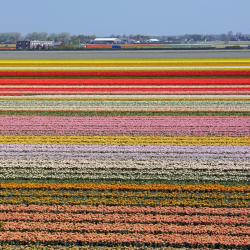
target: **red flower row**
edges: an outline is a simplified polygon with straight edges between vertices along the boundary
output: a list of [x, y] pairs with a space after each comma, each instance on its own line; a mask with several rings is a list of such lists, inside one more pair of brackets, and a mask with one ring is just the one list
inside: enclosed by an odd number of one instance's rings
[[182, 85], [186, 86], [193, 85], [191, 86], [200, 85], [204, 86], [215, 85], [221, 86], [225, 85], [227, 86], [230, 85], [250, 85], [250, 78], [200, 78], [202, 79], [196, 78], [174, 78], [176, 79], [164, 78], [153, 79], [147, 78], [137, 78], [133, 79], [127, 78], [117, 78], [105, 79], [101, 78], [87, 79], [52, 79], [48, 78], [38, 79], [10, 79], [6, 78], [2, 79], [0, 78], [0, 86], [16, 85], [20, 86], [21, 85], [61, 85], [65, 86], [69, 85], [90, 86], [102, 85], [111, 86], [117, 86], [121, 85], [132, 86], [164, 86], [173, 85], [177, 86]]
[[77, 76], [110, 77], [167, 77], [175, 77], [184, 76], [188, 77], [197, 76], [202, 76], [206, 77], [215, 76], [250, 76], [250, 71], [222, 71], [217, 71], [211, 70], [213, 71], [70, 71], [66, 71], [60, 72], [62, 71], [38, 72], [34, 71], [30, 72], [25, 71], [25, 72], [5, 71], [7, 72], [1, 71], [0, 74], [1, 77], [7, 76], [5, 77], [42, 77], [55, 76], [59, 77], [72, 76]]
[[250, 88], [237, 87], [235, 88], [176, 88], [129, 88], [125, 87], [111, 88], [69, 88], [58, 87], [58, 88], [54, 87], [50, 88], [35, 88], [22, 87], [18, 88], [0, 88], [0, 95], [14, 95], [37, 94], [112, 94], [161, 94], [169, 95], [174, 94], [230, 94], [250, 94]]

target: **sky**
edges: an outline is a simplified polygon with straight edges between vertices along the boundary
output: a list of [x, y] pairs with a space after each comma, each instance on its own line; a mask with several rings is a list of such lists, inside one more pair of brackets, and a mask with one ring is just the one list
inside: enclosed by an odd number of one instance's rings
[[95, 34], [99, 36], [109, 36], [112, 34], [116, 34], [120, 35], [124, 34], [177, 35], [190, 33], [195, 34], [227, 33], [229, 31], [246, 33], [250, 33], [250, 0], [144, 0], [59, 0], [0, 0], [0, 33], [5, 32], [19, 32], [25, 34], [32, 32], [46, 32], [51, 33], [68, 32], [72, 34]]

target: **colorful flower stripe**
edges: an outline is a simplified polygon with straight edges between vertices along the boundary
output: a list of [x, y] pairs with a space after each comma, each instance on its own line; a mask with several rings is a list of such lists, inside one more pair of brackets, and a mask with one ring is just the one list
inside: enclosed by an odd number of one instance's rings
[[174, 102], [179, 101], [187, 101], [185, 102], [194, 101], [222, 101], [220, 102], [227, 101], [250, 101], [249, 95], [229, 95], [231, 96], [223, 95], [201, 95], [203, 96], [195, 95], [138, 95], [98, 95], [100, 94], [88, 96], [82, 95], [63, 95], [57, 94], [59, 95], [42, 95], [26, 96], [24, 97], [20, 96], [0, 97], [0, 101], [37, 101], [41, 100], [46, 101], [65, 101], [63, 102], [72, 101], [101, 101], [105, 102], [110, 101], [116, 102], [117, 101], [147, 101], [151, 102], [158, 101]]
[[48, 71], [44, 72], [40, 71], [0, 71], [0, 77], [180, 77], [178, 76], [185, 77], [194, 77], [198, 76], [207, 77], [215, 76], [224, 77], [250, 76], [250, 70], [239, 71], [241, 70], [234, 71], [236, 70], [225, 71], [227, 70], [221, 71], [209, 70], [203, 71], [199, 71], [195, 70], [191, 71], [187, 71], [181, 70], [183, 71]]
[[[141, 170], [143, 174], [152, 173], [152, 177], [158, 174], [159, 176], [163, 173], [171, 175], [178, 180], [186, 180], [182, 174], [185, 172], [190, 174], [188, 175], [197, 175], [197, 178], [222, 178], [223, 176], [229, 178], [234, 178], [237, 173], [247, 178], [247, 172], [249, 169], [249, 157], [243, 155], [235, 156], [225, 155], [225, 161], [221, 160], [219, 154], [211, 156], [205, 156], [197, 154], [196, 156], [189, 157], [190, 154], [182, 156], [181, 153], [169, 156], [159, 155], [152, 153], [148, 153], [148, 157], [144, 155], [140, 157], [139, 154], [126, 154], [124, 157], [121, 153], [114, 156], [110, 153], [103, 156], [101, 152], [90, 157], [86, 157], [90, 154], [85, 151], [81, 157], [76, 156], [82, 152], [80, 151], [73, 154], [67, 152], [59, 154], [56, 152], [45, 153], [41, 150], [31, 154], [11, 152], [1, 154], [1, 160], [2, 168], [1, 175], [4, 175], [4, 179], [7, 178], [7, 172], [11, 173], [12, 175], [19, 174], [21, 170], [26, 169], [31, 175], [31, 172], [38, 174], [39, 171], [45, 170], [52, 175], [54, 174], [49, 171], [55, 170], [59, 173], [64, 170], [67, 173], [71, 171], [76, 173], [79, 172], [88, 173], [95, 170], [96, 171], [109, 172], [115, 174], [115, 172], [125, 175], [134, 174], [138, 175]], [[40, 172], [39, 177], [44, 174]], [[204, 173], [199, 172], [202, 169]], [[212, 169], [216, 172], [211, 172]]]
[[116, 232], [123, 233], [121, 232], [130, 233], [134, 232], [141, 233], [176, 233], [201, 234], [205, 234], [212, 233], [222, 235], [222, 234], [229, 235], [250, 235], [250, 231], [248, 227], [242, 226], [234, 227], [230, 226], [206, 225], [200, 225], [190, 226], [170, 224], [166, 225], [146, 224], [115, 223], [115, 224], [104, 223], [100, 224], [84, 223], [75, 223], [55, 222], [51, 223], [37, 222], [8, 222], [3, 225], [2, 230], [7, 231], [33, 231], [66, 232], [100, 232], [109, 233]]
[[99, 207], [91, 206], [39, 206], [35, 205], [25, 206], [1, 205], [1, 211], [31, 212], [54, 212], [85, 213], [91, 212], [96, 213], [129, 213], [127, 214], [134, 213], [144, 213], [144, 214], [148, 213], [171, 214], [196, 215], [200, 214], [215, 215], [231, 215], [240, 216], [238, 215], [248, 216], [250, 213], [249, 209], [239, 208], [202, 208], [180, 207], [143, 207], [115, 206], [109, 207], [111, 206], [97, 206]]
[[144, 245], [169, 246], [169, 245], [180, 246], [186, 245], [191, 247], [202, 246], [214, 246], [216, 243], [224, 247], [245, 247], [246, 250], [249, 245], [250, 237], [248, 236], [235, 236], [217, 235], [203, 234], [195, 236], [191, 235], [186, 235], [183, 238], [183, 234], [141, 234], [137, 233], [131, 234], [118, 234], [111, 233], [107, 234], [101, 233], [62, 233], [32, 232], [17, 232], [6, 231], [0, 233], [0, 241], [7, 243], [11, 242], [26, 243], [59, 243], [64, 244], [68, 243], [83, 244], [98, 244], [102, 243], [104, 245], [109, 244], [113, 244], [115, 245], [120, 244], [131, 245], [129, 244]]
[[40, 65], [34, 66], [18, 66], [12, 67], [11, 65], [2, 67], [0, 64], [0, 71], [5, 72], [17, 72], [15, 71], [26, 72], [32, 71], [39, 72], [47, 72], [56, 71], [60, 72], [69, 71], [75, 72], [84, 71], [88, 72], [93, 71], [91, 72], [101, 71], [105, 72], [106, 71], [137, 71], [135, 72], [142, 71], [164, 71], [162, 72], [169, 71], [223, 71], [250, 71], [250, 64], [246, 66], [239, 65], [227, 66], [200, 66], [196, 65], [190, 66], [149, 66], [145, 65], [141, 66], [126, 66], [122, 65], [118, 66], [100, 66], [102, 65], [96, 66], [77, 66], [79, 67], [73, 66], [38, 66]]
[[[145, 147], [137, 146], [109, 146], [107, 145], [103, 146], [85, 145], [87, 146], [75, 145], [66, 146], [64, 145], [18, 145], [8, 144], [6, 145], [0, 145], [0, 151], [1, 157], [7, 156], [12, 154], [13, 156], [20, 157], [24, 156], [28, 159], [34, 155], [37, 157], [40, 153], [41, 158], [48, 159], [62, 159], [82, 159], [83, 161], [94, 160], [103, 160], [107, 159], [120, 160], [137, 160], [132, 157], [135, 157], [139, 160], [155, 160], [160, 159], [157, 157], [163, 158], [161, 160], [173, 158], [172, 160], [180, 160], [177, 158], [187, 158], [187, 160], [191, 160], [192, 156], [195, 160], [196, 157], [207, 159], [217, 159], [222, 161], [227, 159], [232, 160], [232, 159], [241, 160], [247, 159], [250, 157], [249, 146], [240, 146], [236, 147], [232, 146], [201, 146], [143, 146]], [[220, 156], [224, 158], [220, 160]], [[179, 167], [185, 167], [184, 165]]]
[[[191, 117], [188, 119], [177, 117], [155, 117], [155, 119], [149, 119], [146, 117], [136, 117], [132, 120], [128, 117], [108, 117], [86, 118], [74, 117], [70, 118], [64, 117], [40, 117], [36, 116], [30, 117], [14, 117], [9, 116], [0, 118], [0, 134], [3, 135], [162, 135], [169, 136], [173, 135], [198, 136], [212, 135], [217, 136], [250, 136], [250, 120], [248, 117], [235, 120], [235, 118], [221, 117], [211, 117], [205, 118]], [[59, 103], [51, 103], [51, 108]], [[24, 102], [23, 104], [19, 102], [22, 106], [30, 103]], [[191, 120], [193, 124], [189, 124]]]
[[118, 94], [122, 95], [131, 94], [138, 94], [136, 95], [145, 94], [149, 95], [154, 94], [163, 94], [167, 95], [174, 94], [187, 94], [191, 95], [196, 94], [217, 94], [230, 95], [239, 94], [250, 95], [250, 88], [240, 87], [234, 88], [235, 87], [225, 88], [183, 88], [125, 88], [127, 87], [121, 88], [64, 88], [19, 88], [0, 88], [0, 95], [3, 96], [12, 96], [10, 95], [17, 96], [27, 95], [34, 94], [32, 95], [39, 94], [43, 94], [47, 95], [48, 94], [52, 95], [65, 94], [82, 94], [86, 95], [97, 94]]
[[96, 112], [98, 116], [98, 112], [150, 112], [154, 113], [161, 112], [226, 112], [249, 112], [250, 102], [246, 101], [239, 101], [235, 100], [231, 101], [219, 101], [215, 100], [207, 101], [171, 101], [152, 101], [148, 102], [142, 101], [123, 101], [123, 100], [112, 102], [114, 101], [104, 101], [106, 102], [98, 101], [67, 101], [69, 102], [61, 101], [52, 101], [36, 100], [38, 101], [28, 100], [25, 101], [17, 99], [12, 101], [0, 100], [0, 104], [2, 107], [2, 111], [8, 111], [12, 110], [19, 111], [28, 111], [49, 111], [70, 112], [68, 111], [77, 112]]
[[[103, 181], [112, 181], [114, 180], [122, 182], [134, 181], [152, 182], [152, 181], [159, 182], [167, 181], [170, 182], [193, 182], [198, 181], [201, 183], [211, 181], [216, 181], [217, 183], [221, 183], [229, 181], [237, 183], [248, 183], [249, 177], [249, 169], [239, 169], [228, 171], [228, 169], [220, 170], [214, 169], [212, 174], [209, 169], [201, 169], [202, 173], [197, 172], [192, 169], [181, 169], [177, 170], [173, 169], [167, 169], [163, 170], [159, 168], [157, 169], [143, 169], [139, 170], [119, 169], [114, 168], [104, 169], [99, 167], [86, 169], [83, 164], [80, 168], [76, 162], [76, 167], [71, 169], [66, 167], [69, 162], [61, 163], [61, 166], [56, 173], [52, 173], [51, 169], [48, 169], [50, 164], [46, 164], [44, 168], [36, 169], [33, 162], [33, 168], [28, 166], [26, 170], [24, 163], [21, 168], [17, 165], [12, 168], [3, 168], [0, 174], [1, 180], [31, 180], [35, 179], [48, 180], [52, 179], [55, 180], [67, 179], [69, 181], [81, 180], [94, 181], [102, 180]], [[102, 166], [105, 166], [105, 162], [103, 162]], [[153, 164], [157, 162], [153, 162]]]
[[[104, 246], [96, 245], [91, 245], [87, 244], [84, 246], [74, 246], [74, 244], [69, 244], [68, 242], [67, 246], [55, 244], [47, 245], [49, 244], [42, 244], [42, 243], [38, 245], [34, 243], [29, 243], [29, 245], [22, 245], [21, 248], [24, 250], [53, 250], [57, 249], [63, 250], [67, 249], [68, 250], [108, 250], [108, 248]], [[129, 245], [131, 246], [117, 245], [119, 246], [112, 246], [112, 250], [139, 250], [142, 248], [134, 246]], [[19, 250], [21, 246], [16, 245], [12, 245], [7, 243], [8, 244], [4, 244], [4, 246], [5, 250]], [[144, 246], [142, 247], [146, 250], [151, 250], [155, 249], [159, 250], [161, 248], [156, 247]], [[182, 248], [164, 247], [164, 249], [169, 250], [185, 250]]]
[[101, 65], [101, 66], [106, 65], [130, 65], [134, 66], [139, 65], [148, 65], [146, 66], [155, 65], [211, 65], [221, 65], [219, 64], [226, 65], [246, 65], [250, 64], [250, 60], [247, 58], [243, 59], [241, 58], [235, 59], [237, 58], [213, 59], [214, 58], [208, 59], [188, 59], [182, 58], [184, 59], [92, 59], [78, 60], [80, 59], [72, 60], [74, 59], [68, 60], [54, 60], [56, 59], [49, 60], [43, 59], [45, 60], [34, 60], [30, 59], [20, 60], [1, 60], [0, 64], [1, 66], [8, 65], [47, 65], [51, 66], [56, 65]]
[[[40, 157], [38, 152], [31, 155], [21, 153], [12, 155], [11, 151], [9, 154], [3, 154], [0, 162], [2, 166], [0, 173], [2, 180], [27, 180], [31, 181], [34, 179], [39, 180], [43, 180], [43, 182], [60, 181], [64, 179], [71, 183], [82, 181], [91, 181], [97, 183], [99, 179], [107, 183], [112, 183], [119, 180], [120, 183], [131, 183], [131, 182], [148, 184], [153, 183], [162, 183], [166, 182], [170, 184], [183, 183], [195, 184], [198, 181], [205, 184], [212, 182], [223, 184], [230, 182], [231, 185], [244, 185], [248, 184], [249, 174], [249, 162], [244, 155], [237, 157], [225, 157], [227, 160], [221, 161], [219, 154], [216, 156], [206, 157], [197, 155], [196, 157], [180, 156], [179, 155], [166, 157], [159, 155], [149, 154], [148, 159], [141, 158], [137, 159], [136, 155], [131, 154], [131, 158], [128, 154], [127, 159], [122, 156], [111, 156], [107, 155], [103, 157], [97, 154], [96, 155], [99, 159], [95, 160], [93, 155], [93, 159], [85, 160], [84, 156], [78, 157], [65, 152], [66, 156], [63, 154], [57, 156], [56, 152]], [[75, 155], [80, 154], [80, 152], [75, 152]], [[44, 154], [42, 150], [40, 154]], [[89, 155], [86, 151], [85, 155]]]
[[[165, 113], [174, 116], [175, 112], [180, 113], [193, 113], [197, 112], [210, 113], [238, 113], [245, 113], [249, 112], [250, 102], [246, 101], [239, 101], [235, 100], [231, 101], [216, 101], [218, 100], [210, 101], [169, 101], [151, 101], [151, 103], [140, 101], [123, 101], [123, 100], [112, 102], [114, 101], [67, 101], [69, 102], [61, 101], [52, 101], [36, 100], [38, 101], [29, 100], [25, 101], [21, 100], [16, 100], [10, 101], [0, 100], [0, 104], [2, 107], [2, 112], [7, 111], [35, 111], [64, 112], [89, 112], [96, 113], [97, 117], [99, 113], [101, 114], [107, 112], [112, 113], [123, 112], [140, 113], [142, 114], [152, 113], [157, 120], [157, 114]], [[195, 117], [198, 115], [192, 115]]]
[[32, 197], [33, 194], [22, 197], [4, 197], [0, 199], [0, 204], [6, 204], [19, 205], [23, 204], [46, 205], [52, 205], [56, 206], [61, 205], [89, 205], [98, 206], [102, 205], [113, 206], [149, 206], [153, 207], [158, 206], [166, 207], [164, 206], [199, 207], [204, 208], [208, 207], [213, 208], [217, 207], [224, 208], [249, 208], [249, 202], [241, 199], [228, 199], [209, 199], [211, 198], [203, 199], [199, 199], [199, 197], [190, 199], [191, 198], [182, 198], [174, 200], [172, 198], [159, 201], [159, 199], [155, 199], [137, 198], [139, 197], [131, 198], [126, 198], [122, 197], [118, 198], [108, 197], [89, 197], [85, 199], [78, 197], [58, 197], [46, 196]]
[[182, 85], [186, 86], [199, 85], [203, 86], [216, 85], [220, 86], [223, 85], [250, 85], [250, 78], [218, 78], [220, 79], [214, 78], [186, 79], [130, 79], [126, 78], [122, 79], [121, 78], [117, 79], [98, 79], [100, 78], [94, 79], [10, 79], [0, 78], [0, 85], [5, 86], [14, 85], [12, 86], [29, 85], [37, 86], [43, 85], [48, 86], [52, 85], [54, 86], [59, 85], [68, 86], [66, 85], [91, 86], [99, 85], [112, 86], [120, 85], [131, 86], [136, 85], [151, 86], [165, 86], [172, 85], [177, 86]]
[[[66, 246], [61, 244], [42, 244], [42, 243], [38, 245], [34, 243], [29, 243], [29, 245], [23, 245], [21, 246], [23, 250], [53, 250], [57, 249], [63, 250], [67, 249], [68, 250], [107, 250], [111, 248], [100, 244], [98, 245], [91, 245], [87, 244], [79, 246], [75, 246], [74, 244], [69, 244], [69, 242]], [[142, 247], [120, 245], [116, 245], [118, 246], [112, 246], [112, 250], [140, 250], [141, 248]], [[4, 243], [4, 248], [7, 250], [15, 250], [20, 249], [20, 246], [6, 243], [5, 245]], [[144, 250], [158, 250], [161, 248], [157, 247], [143, 246]], [[179, 248], [168, 247], [164, 247], [164, 249], [169, 250], [183, 250], [185, 249], [181, 247]], [[198, 249], [196, 250], [200, 250], [202, 249]]]
[[83, 198], [89, 199], [96, 198], [105, 198], [107, 199], [112, 198], [117, 199], [121, 198], [134, 200], [137, 199], [151, 200], [164, 199], [164, 202], [170, 199], [175, 199], [179, 198], [180, 200], [189, 199], [198, 199], [202, 200], [213, 199], [221, 201], [227, 199], [231, 201], [236, 200], [240, 202], [245, 202], [244, 199], [248, 202], [249, 198], [249, 193], [231, 193], [221, 194], [217, 191], [213, 192], [201, 192], [203, 193], [195, 192], [191, 193], [191, 194], [187, 191], [179, 192], [181, 191], [174, 191], [170, 192], [164, 191], [159, 191], [156, 193], [148, 191], [139, 191], [135, 192], [127, 190], [105, 190], [105, 192], [102, 190], [45, 190], [38, 189], [18, 190], [11, 190], [7, 189], [1, 191], [1, 195], [3, 198], [13, 196], [13, 197], [22, 198], [31, 196], [35, 198], [44, 197], [51, 198], [56, 197], [60, 199], [70, 198], [75, 199], [79, 198], [80, 201]]
[[59, 214], [51, 213], [22, 213], [10, 212], [6, 213], [4, 212], [0, 212], [0, 220], [4, 222], [5, 221], [28, 221], [51, 222], [86, 222], [90, 221], [108, 223], [146, 223], [144, 224], [153, 223], [165, 223], [196, 224], [202, 224], [209, 225], [213, 224], [226, 225], [242, 225], [249, 226], [250, 221], [248, 217], [243, 216], [239, 217], [215, 216], [197, 215], [193, 216], [179, 215], [167, 215], [133, 214], [90, 214], [92, 213], [87, 214], [57, 213]]
[[154, 207], [163, 206], [161, 207], [170, 206], [206, 207], [213, 208], [217, 207], [224, 208], [249, 208], [249, 194], [233, 193], [226, 193], [224, 196], [217, 192], [209, 193], [211, 192], [192, 192], [194, 193], [176, 191], [173, 193], [164, 193], [164, 191], [158, 191], [156, 195], [152, 192], [140, 191], [135, 192], [129, 191], [107, 191], [99, 190], [101, 191], [93, 190], [68, 190], [70, 191], [62, 190], [39, 190], [37, 189], [21, 190], [14, 189], [16, 190], [4, 190], [0, 192], [1, 195], [0, 204], [17, 205], [25, 203], [39, 205], [79, 205], [104, 206], [102, 205], [111, 206], [149, 206]]
[[132, 206], [134, 207], [124, 206], [97, 206], [99, 207], [93, 206], [44, 206], [32, 205], [28, 206], [22, 205], [18, 206], [12, 205], [0, 205], [0, 210], [3, 212], [35, 212], [40, 213], [44, 212], [59, 213], [57, 212], [65, 213], [63, 212], [72, 213], [90, 213], [88, 212], [97, 213], [111, 213], [109, 214], [118, 213], [125, 213], [129, 214], [138, 213], [142, 213], [146, 214], [150, 213], [155, 214], [155, 213], [160, 214], [171, 214], [196, 215], [200, 214], [206, 215], [204, 214], [211, 215], [229, 215], [240, 216], [238, 215], [246, 216], [250, 216], [250, 210], [243, 208], [203, 208], [181, 207], [138, 207]]
[[228, 96], [226, 95], [169, 95], [130, 95], [100, 95], [96, 94], [98, 95], [93, 95], [89, 96], [81, 95], [40, 95], [20, 97], [19, 96], [13, 97], [0, 97], [0, 100], [31, 100], [35, 100], [56, 101], [54, 100], [63, 101], [102, 101], [100, 100], [107, 101], [163, 101], [217, 101], [250, 101], [249, 95], [236, 95], [238, 94]]
[[177, 137], [157, 136], [0, 136], [0, 144], [31, 144], [66, 145], [132, 145], [140, 145], [144, 146], [149, 145], [156, 145], [191, 146], [196, 146], [194, 145], [205, 146], [250, 146], [250, 137], [245, 136], [243, 137], [197, 137], [181, 136]]
[[[34, 160], [41, 161], [46, 165], [46, 159], [48, 162], [57, 160], [63, 164], [63, 161], [67, 161], [69, 164], [72, 159], [72, 164], [80, 166], [82, 165], [89, 168], [103, 167], [101, 166], [106, 163], [108, 168], [114, 167], [117, 168], [135, 168], [139, 169], [143, 168], [154, 169], [158, 167], [169, 169], [176, 168], [180, 169], [191, 168], [215, 168], [222, 169], [233, 168], [235, 165], [235, 169], [241, 166], [248, 168], [247, 161], [250, 158], [249, 153], [249, 147], [240, 146], [235, 149], [232, 147], [225, 147], [219, 146], [207, 147], [203, 146], [201, 152], [197, 151], [198, 147], [170, 146], [157, 146], [153, 147], [149, 146], [143, 146], [146, 148], [142, 149], [137, 146], [122, 146], [121, 148], [114, 146], [85, 146], [43, 145], [1, 145], [1, 161], [2, 166], [5, 165], [2, 161], [6, 161], [6, 165], [6, 166], [14, 164], [22, 160], [22, 164], [26, 165], [25, 160], [30, 158], [30, 166], [31, 168]], [[210, 161], [213, 161], [213, 164], [206, 164]], [[56, 162], [53, 164], [55, 169], [57, 165]], [[156, 151], [156, 147], [159, 147], [159, 151]], [[120, 161], [120, 165], [116, 163]], [[154, 166], [157, 162], [157, 166], [153, 167]]]
[[140, 190], [163, 191], [188, 191], [193, 192], [191, 191], [203, 192], [208, 191], [229, 192], [250, 192], [250, 186], [236, 186], [212, 185], [178, 185], [156, 184], [140, 184], [142, 185], [134, 184], [96, 184], [92, 183], [70, 184], [47, 184], [25, 183], [0, 183], [0, 189], [40, 189], [61, 190], [59, 189], [66, 190], [124, 190]]
[[40, 126], [42, 125], [47, 126], [51, 123], [53, 127], [60, 124], [64, 126], [82, 126], [83, 128], [86, 126], [111, 126], [136, 126], [140, 127], [143, 125], [152, 129], [150, 125], [154, 127], [170, 127], [177, 126], [183, 127], [187, 126], [202, 127], [207, 127], [211, 126], [215, 129], [219, 129], [218, 127], [228, 128], [228, 126], [233, 127], [242, 127], [243, 130], [245, 126], [250, 126], [250, 117], [230, 117], [207, 117], [203, 118], [194, 116], [195, 117], [178, 117], [174, 116], [170, 117], [133, 117], [132, 121], [130, 117], [87, 117], [69, 117], [71, 118], [63, 117], [46, 117], [34, 116], [27, 118], [26, 116], [20, 117], [2, 116], [0, 120], [0, 126], [5, 126], [9, 125], [11, 127], [15, 125], [22, 126], [27, 126], [31, 124], [35, 126]]

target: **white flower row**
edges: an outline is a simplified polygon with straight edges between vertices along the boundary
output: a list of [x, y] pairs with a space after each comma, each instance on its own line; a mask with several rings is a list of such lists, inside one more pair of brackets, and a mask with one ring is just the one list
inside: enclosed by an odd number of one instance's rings
[[144, 160], [146, 161], [138, 160], [93, 160], [86, 160], [82, 159], [70, 160], [51, 160], [41, 159], [16, 159], [0, 160], [0, 169], [24, 168], [27, 169], [40, 169], [47, 168], [55, 170], [66, 169], [114, 169], [119, 170], [126, 169], [129, 171], [132, 169], [140, 171], [144, 169], [148, 171], [159, 170], [163, 170], [167, 171], [174, 170], [201, 170], [212, 171], [216, 170], [221, 171], [230, 171], [235, 170], [250, 171], [250, 160], [235, 161], [229, 160], [220, 159], [216, 160], [189, 160], [191, 159], [181, 160], [163, 159], [159, 158], [158, 160]]
[[[17, 162], [14, 165], [12, 161], [12, 167], [6, 163], [0, 166], [0, 178], [5, 179], [15, 179], [19, 178], [32, 179], [48, 178], [59, 179], [119, 179], [134, 180], [138, 179], [167, 180], [196, 180], [201, 181], [205, 180], [218, 181], [248, 181], [250, 176], [249, 173], [249, 164], [246, 168], [236, 169], [220, 169], [198, 168], [193, 167], [187, 168], [182, 168], [181, 165], [174, 165], [167, 167], [161, 167], [160, 162], [135, 162], [133, 161], [125, 162], [106, 162], [108, 161], [98, 162], [94, 161], [83, 164], [77, 162], [72, 163], [60, 161], [54, 165], [49, 162]], [[129, 164], [129, 168], [125, 167]]]

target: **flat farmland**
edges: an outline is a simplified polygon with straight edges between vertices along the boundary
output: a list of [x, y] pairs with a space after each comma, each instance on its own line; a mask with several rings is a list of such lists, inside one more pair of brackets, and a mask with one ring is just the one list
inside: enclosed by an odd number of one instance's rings
[[[0, 248], [5, 249], [180, 249], [250, 249], [250, 188], [249, 184], [250, 170], [250, 60], [247, 52], [165, 52], [127, 52], [112, 52], [96, 51], [92, 52], [27, 52], [1, 53], [0, 68]], [[113, 59], [103, 59], [109, 55]], [[171, 55], [175, 58], [164, 58]]]

